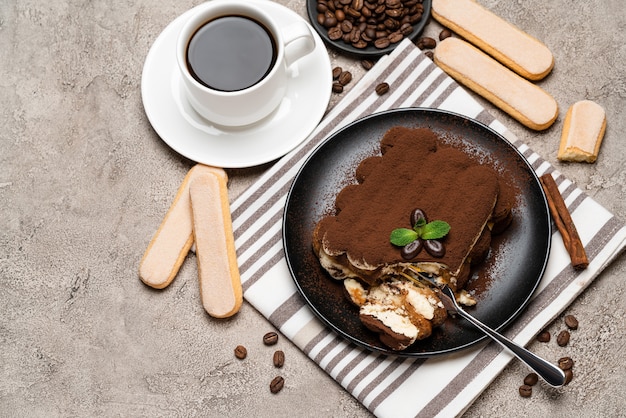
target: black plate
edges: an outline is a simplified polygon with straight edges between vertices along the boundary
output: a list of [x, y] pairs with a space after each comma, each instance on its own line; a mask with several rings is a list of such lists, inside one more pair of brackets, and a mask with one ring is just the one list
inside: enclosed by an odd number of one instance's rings
[[[392, 44], [386, 48], [381, 49], [377, 48], [372, 45], [362, 49], [356, 48], [349, 44], [347, 44], [341, 40], [335, 42], [329, 38], [327, 29], [317, 21], [317, 0], [307, 0], [307, 11], [309, 18], [311, 24], [328, 46], [345, 54], [353, 57], [362, 59], [369, 58], [375, 59], [383, 55], [389, 54], [398, 44]], [[420, 21], [413, 25], [413, 31], [408, 37], [411, 41], [415, 41], [421, 33], [428, 22], [430, 15], [432, 0], [423, 0], [424, 11]]]
[[547, 202], [538, 178], [524, 157], [502, 136], [481, 123], [453, 113], [430, 109], [413, 108], [391, 110], [366, 117], [351, 124], [329, 137], [309, 157], [295, 178], [287, 198], [283, 222], [284, 248], [289, 269], [300, 293], [319, 318], [338, 333], [350, 341], [369, 350], [411, 357], [425, 357], [448, 353], [469, 347], [486, 337], [461, 318], [450, 318], [428, 338], [417, 342], [402, 352], [392, 352], [379, 342], [377, 336], [362, 325], [358, 317], [358, 311], [345, 297], [342, 284], [332, 279], [321, 267], [312, 249], [312, 232], [317, 222], [324, 216], [333, 212], [335, 195], [346, 185], [354, 182], [354, 171], [361, 160], [369, 156], [379, 154], [379, 141], [387, 130], [394, 126], [427, 127], [436, 132], [449, 143], [462, 146], [468, 154], [476, 156], [495, 169], [518, 191], [513, 214], [513, 224], [502, 234], [493, 238], [491, 254], [468, 283], [468, 289], [474, 293], [478, 301], [477, 306], [466, 309], [481, 321], [495, 329], [501, 329], [510, 323], [526, 306], [540, 281], [548, 259], [551, 231]]

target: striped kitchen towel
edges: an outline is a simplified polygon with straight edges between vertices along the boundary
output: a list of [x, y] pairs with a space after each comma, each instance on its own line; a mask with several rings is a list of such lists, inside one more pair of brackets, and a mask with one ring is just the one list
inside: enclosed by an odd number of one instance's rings
[[[505, 136], [528, 160], [538, 175], [552, 173], [569, 208], [590, 260], [589, 268], [580, 272], [573, 269], [558, 232], [553, 232], [551, 251], [546, 271], [529, 307], [505, 332], [508, 337], [524, 345], [564, 310], [621, 251], [626, 244], [626, 228], [624, 224], [558, 172], [546, 161], [518, 140], [461, 87], [406, 39], [389, 55], [382, 58], [325, 117], [307, 139], [296, 149], [278, 161], [254, 184], [237, 198], [231, 206], [236, 244], [245, 299], [267, 318], [270, 322], [367, 408], [379, 417], [452, 416], [461, 414], [505, 367], [513, 357], [497, 345], [483, 343], [456, 354], [426, 359], [403, 358], [372, 353], [347, 342], [318, 320], [299, 295], [289, 273], [282, 246], [282, 216], [287, 194], [293, 179], [309, 154], [331, 133], [361, 117], [391, 108], [428, 107], [452, 111], [478, 120]], [[373, 88], [382, 82], [387, 82], [393, 87], [388, 94], [379, 97]]]

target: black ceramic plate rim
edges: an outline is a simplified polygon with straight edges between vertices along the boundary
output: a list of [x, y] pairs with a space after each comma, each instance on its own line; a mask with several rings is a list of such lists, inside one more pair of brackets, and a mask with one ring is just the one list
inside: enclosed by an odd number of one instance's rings
[[[373, 46], [369, 46], [362, 49], [356, 48], [341, 41], [334, 41], [330, 39], [326, 28], [317, 22], [317, 17], [318, 13], [316, 9], [317, 4], [317, 0], [307, 0], [307, 11], [309, 18], [311, 24], [327, 45], [333, 49], [340, 51], [350, 56], [363, 59], [368, 58], [375, 59], [387, 54], [394, 50], [398, 43], [392, 44], [385, 48], [380, 49]], [[419, 36], [428, 22], [430, 15], [432, 0], [423, 0], [424, 11], [421, 20], [414, 26], [414, 30], [407, 38], [414, 42]]]
[[[320, 320], [345, 339], [364, 349], [374, 352], [402, 357], [427, 358], [460, 351], [471, 347], [484, 340], [488, 337], [478, 332], [466, 323], [462, 324], [466, 327], [477, 333], [477, 337], [466, 343], [430, 351], [416, 352], [407, 351], [412, 348], [402, 351], [395, 351], [388, 349], [381, 345], [370, 344], [356, 337], [351, 333], [342, 329], [325, 316], [318, 308], [318, 303], [308, 296], [299, 279], [298, 272], [294, 267], [294, 260], [288, 247], [290, 226], [287, 217], [289, 213], [294, 191], [298, 187], [303, 173], [321, 151], [330, 146], [347, 132], [356, 129], [361, 125], [383, 118], [408, 115], [416, 118], [415, 122], [421, 118], [456, 118], [462, 123], [467, 123], [499, 139], [499, 147], [505, 148], [516, 155], [533, 184], [541, 209], [539, 222], [545, 230], [545, 234], [541, 237], [534, 237], [538, 246], [545, 249], [542, 259], [533, 261], [536, 271], [530, 286], [515, 310], [498, 324], [491, 326], [498, 331], [504, 329], [520, 315], [528, 305], [541, 280], [546, 268], [551, 244], [551, 229], [549, 213], [545, 195], [536, 174], [524, 156], [509, 142], [497, 132], [481, 122], [453, 112], [443, 110], [426, 108], [405, 108], [385, 111], [373, 114], [354, 121], [332, 134], [316, 147], [301, 166], [293, 180], [287, 196], [283, 218], [282, 233], [284, 252], [289, 271], [299, 293], [309, 307]], [[302, 245], [311, 246], [310, 239], [305, 239]], [[327, 274], [321, 280], [333, 281]], [[447, 321], [464, 321], [459, 318], [451, 318]], [[461, 324], [452, 322], [454, 328], [460, 327]], [[410, 126], [425, 126], [415, 123]]]

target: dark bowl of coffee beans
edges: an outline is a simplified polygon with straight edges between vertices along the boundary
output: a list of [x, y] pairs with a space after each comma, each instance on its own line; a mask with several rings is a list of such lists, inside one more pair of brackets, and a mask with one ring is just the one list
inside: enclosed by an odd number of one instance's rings
[[431, 8], [431, 0], [307, 0], [307, 12], [313, 26], [328, 46], [349, 55], [359, 58], [376, 58], [391, 52], [399, 42], [406, 38], [413, 40], [417, 39], [427, 23]]

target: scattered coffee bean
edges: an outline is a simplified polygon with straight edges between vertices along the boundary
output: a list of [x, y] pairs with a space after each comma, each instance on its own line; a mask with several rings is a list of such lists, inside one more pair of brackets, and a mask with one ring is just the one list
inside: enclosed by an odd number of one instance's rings
[[337, 80], [342, 86], [347, 86], [345, 85], [349, 84], [352, 79], [352, 74], [348, 71], [343, 71], [339, 76]]
[[534, 373], [529, 373], [524, 379], [524, 385], [533, 386], [538, 382], [538, 376], [537, 374], [533, 372]]
[[436, 40], [430, 37], [420, 37], [416, 43], [419, 49], [432, 49], [436, 47]]
[[344, 88], [343, 87], [339, 82], [334, 82], [332, 85], [332, 91], [335, 93], [342, 93]]
[[234, 350], [235, 357], [239, 359], [245, 359], [247, 355], [247, 350], [244, 346], [240, 345], [238, 345]]
[[427, 50], [429, 51], [425, 51], [424, 54], [432, 60], [434, 60], [434, 55], [433, 51]]
[[270, 383], [270, 389], [271, 393], [275, 394], [279, 392], [283, 389], [284, 385], [284, 378], [281, 376], [276, 376]]
[[370, 70], [374, 65], [374, 64], [375, 63], [370, 60], [362, 60], [361, 63], [362, 67], [366, 70]]
[[388, 93], [390, 87], [388, 83], [384, 82], [379, 84], [378, 84], [375, 89], [376, 92], [379, 96]]
[[563, 371], [572, 369], [574, 365], [574, 361], [569, 357], [563, 357], [558, 360], [558, 365]]
[[442, 41], [447, 38], [451, 37], [452, 35], [451, 31], [448, 29], [444, 29], [440, 32], [439, 36], [439, 40]]
[[531, 386], [524, 384], [519, 387], [519, 394], [523, 397], [530, 397], [532, 394], [532, 386]]
[[273, 362], [274, 366], [278, 368], [282, 368], [284, 364], [285, 360], [285, 355], [283, 351], [279, 350], [278, 350], [274, 352], [273, 358]]
[[275, 332], [267, 332], [263, 337], [263, 343], [266, 345], [273, 345], [277, 343], [278, 341], [278, 334]]
[[568, 370], [564, 370], [565, 377], [565, 381], [564, 384], [566, 385], [570, 383], [572, 381], [573, 377], [573, 373], [572, 369], [566, 369]]
[[332, 76], [334, 80], [337, 80], [342, 72], [343, 72], [343, 69], [341, 67], [337, 66], [338, 67], [334, 67], [332, 71]]
[[567, 327], [572, 330], [576, 330], [577, 329], [579, 324], [577, 319], [575, 316], [571, 315], [567, 315], [564, 317], [564, 321]]
[[551, 338], [551, 334], [547, 331], [543, 331], [537, 336], [537, 340], [540, 342], [549, 342]]
[[563, 330], [558, 334], [557, 339], [557, 344], [562, 347], [566, 346], [569, 342], [570, 338], [570, 334], [567, 330]]

